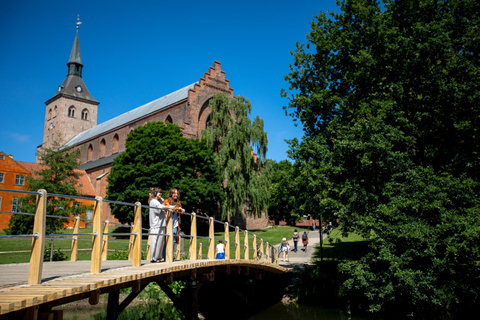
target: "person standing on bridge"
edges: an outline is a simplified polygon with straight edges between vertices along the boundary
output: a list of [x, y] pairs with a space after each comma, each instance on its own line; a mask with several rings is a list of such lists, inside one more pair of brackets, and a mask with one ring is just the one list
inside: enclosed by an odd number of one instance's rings
[[175, 238], [173, 250], [173, 255], [175, 258], [176, 249], [179, 244], [179, 236], [178, 236], [180, 229], [180, 214], [186, 212], [182, 207], [180, 200], [179, 201], [180, 195], [178, 189], [171, 189], [165, 201], [165, 206], [174, 206], [174, 211], [172, 216], [173, 228], [173, 234], [176, 235]]
[[225, 247], [221, 240], [219, 240], [219, 242], [216, 247], [216, 259], [225, 259]]
[[165, 239], [163, 235], [165, 233], [166, 221], [165, 216], [165, 212], [166, 211], [162, 210], [164, 201], [161, 194], [161, 188], [153, 188], [150, 194], [149, 209], [150, 236], [151, 262], [160, 262], [164, 246]]

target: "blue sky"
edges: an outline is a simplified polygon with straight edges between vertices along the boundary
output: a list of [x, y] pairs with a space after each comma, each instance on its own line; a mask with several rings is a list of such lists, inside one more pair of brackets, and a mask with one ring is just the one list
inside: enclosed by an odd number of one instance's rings
[[290, 53], [298, 42], [304, 43], [313, 17], [321, 11], [339, 12], [335, 0], [219, 1], [87, 1], [37, 1], [1, 0], [0, 8], [0, 151], [13, 155], [15, 160], [35, 162], [36, 147], [42, 143], [46, 101], [52, 97], [66, 76], [68, 60], [76, 32], [77, 13], [81, 22], [79, 36], [83, 66], [83, 79], [92, 96], [99, 101], [98, 124], [199, 80], [215, 60], [221, 63], [235, 95], [243, 95], [252, 102], [252, 118], [258, 115], [264, 120], [269, 142], [267, 158], [279, 161], [286, 159], [288, 146], [283, 139], [302, 138], [302, 127], [296, 127], [291, 117], [286, 116], [283, 107], [288, 104], [287, 99], [280, 97], [280, 90], [289, 88], [284, 76], [289, 73], [289, 66], [294, 60]]

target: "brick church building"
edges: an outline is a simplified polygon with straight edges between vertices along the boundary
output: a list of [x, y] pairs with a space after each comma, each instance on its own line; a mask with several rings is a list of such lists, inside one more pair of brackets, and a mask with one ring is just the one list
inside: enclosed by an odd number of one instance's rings
[[[206, 128], [210, 113], [208, 103], [215, 93], [223, 92], [230, 97], [234, 97], [232, 89], [221, 68], [221, 63], [214, 60], [213, 64], [198, 81], [100, 124], [96, 124], [99, 110], [99, 102], [91, 95], [82, 78], [82, 62], [77, 28], [76, 35], [68, 63], [68, 69], [67, 76], [54, 95], [46, 103], [43, 142], [38, 148], [51, 147], [54, 141], [60, 137], [65, 146], [72, 146], [81, 152], [79, 169], [85, 170], [93, 185], [97, 196], [105, 197], [107, 188], [107, 177], [112, 167], [114, 158], [124, 152], [127, 135], [137, 127], [153, 121], [162, 121], [166, 123], [174, 123], [182, 129], [184, 136], [193, 138], [200, 136], [202, 130]], [[268, 223], [268, 219], [264, 213], [262, 217], [250, 216], [235, 217], [233, 223], [243, 228], [254, 229], [266, 227]], [[110, 214], [109, 207], [105, 206], [102, 220], [116, 221]]]

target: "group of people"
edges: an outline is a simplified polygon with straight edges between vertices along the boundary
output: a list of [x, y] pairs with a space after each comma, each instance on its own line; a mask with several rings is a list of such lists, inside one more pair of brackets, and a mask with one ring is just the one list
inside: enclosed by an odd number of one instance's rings
[[[173, 211], [172, 219], [173, 225], [173, 234], [178, 235], [179, 233], [179, 214], [186, 212], [182, 207], [180, 200], [180, 192], [176, 189], [172, 189], [169, 191], [166, 199], [162, 198], [162, 188], [151, 188], [149, 195], [149, 205], [150, 238], [151, 260], [152, 263], [165, 261], [166, 251], [166, 214], [165, 209], [172, 209]], [[179, 241], [179, 237], [176, 235], [174, 243], [174, 254], [176, 251], [176, 247]]]
[[[150, 208], [149, 210], [151, 262], [153, 263], [165, 261], [166, 253], [166, 227], [167, 223], [165, 210], [169, 209], [173, 210], [172, 220], [173, 224], [173, 233], [175, 237], [173, 253], [176, 253], [176, 248], [179, 243], [179, 226], [180, 218], [179, 214], [185, 213], [180, 201], [180, 194], [178, 190], [174, 188], [169, 191], [166, 199], [162, 198], [162, 189], [157, 187], [150, 190], [148, 203]], [[286, 238], [284, 237], [280, 246], [283, 257], [282, 261], [288, 261], [288, 254], [290, 247]], [[225, 246], [221, 239], [216, 247], [216, 259], [225, 259]], [[298, 248], [298, 243], [300, 236], [296, 228], [291, 236], [294, 244], [293, 252], [297, 252]], [[304, 247], [304, 251], [307, 252], [308, 238], [306, 230], [301, 237]]]
[[[286, 238], [284, 237], [280, 246], [280, 250], [282, 253], [282, 261], [289, 261], [288, 258], [288, 254], [290, 250], [290, 247], [288, 242]], [[300, 236], [297, 230], [298, 229], [295, 229], [292, 235], [292, 239], [294, 244], [294, 250], [292, 251], [297, 252], [298, 248], [298, 242], [300, 238]], [[307, 252], [308, 238], [308, 234], [306, 231], [302, 234], [301, 238], [304, 246], [304, 250], [305, 254]]]

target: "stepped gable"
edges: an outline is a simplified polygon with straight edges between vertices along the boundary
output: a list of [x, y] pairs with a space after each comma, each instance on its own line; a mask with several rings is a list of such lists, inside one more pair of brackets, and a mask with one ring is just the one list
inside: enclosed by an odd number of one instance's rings
[[[200, 80], [196, 83], [195, 83], [193, 88], [188, 91], [188, 102], [189, 106], [188, 113], [189, 122], [198, 124], [197, 128], [189, 128], [187, 125], [184, 130], [184, 134], [195, 136], [200, 136], [201, 132], [205, 127], [201, 124], [206, 124], [210, 112], [206, 111], [208, 107], [208, 103], [215, 93], [223, 92], [233, 99], [233, 94], [234, 90], [229, 85], [229, 81], [225, 76], [225, 72], [221, 70], [221, 63], [215, 60], [213, 64]], [[188, 129], [196, 129], [196, 131]]]

